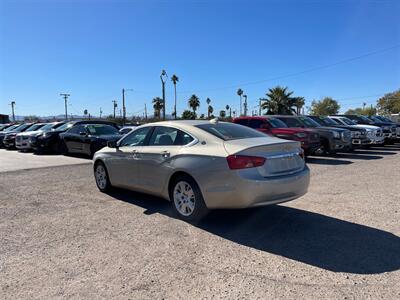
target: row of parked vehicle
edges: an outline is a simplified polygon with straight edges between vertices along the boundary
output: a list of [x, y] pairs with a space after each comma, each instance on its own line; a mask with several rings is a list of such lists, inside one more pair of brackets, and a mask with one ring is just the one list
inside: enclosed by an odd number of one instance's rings
[[286, 202], [306, 194], [309, 183], [310, 172], [305, 162], [305, 155], [326, 154], [352, 150], [357, 147], [390, 144], [400, 140], [400, 126], [382, 117], [369, 118], [358, 116], [334, 116], [328, 117], [275, 115], [259, 117], [242, 117], [234, 119], [233, 123], [221, 122], [217, 119], [210, 120], [170, 121], [145, 124], [138, 127], [127, 127], [120, 129], [115, 123], [104, 121], [81, 121], [42, 123], [9, 124], [0, 126], [0, 146], [10, 149], [31, 150], [38, 152], [77, 153], [93, 156], [95, 182], [100, 191], [106, 192], [115, 187], [125, 188], [155, 195], [170, 200], [178, 216], [189, 221], [200, 220], [210, 209], [227, 208], [244, 208]]

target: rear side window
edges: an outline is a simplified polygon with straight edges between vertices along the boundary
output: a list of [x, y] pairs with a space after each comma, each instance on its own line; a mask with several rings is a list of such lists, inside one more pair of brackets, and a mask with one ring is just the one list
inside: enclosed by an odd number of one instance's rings
[[188, 134], [178, 129], [170, 127], [156, 126], [152, 134], [148, 146], [180, 146], [188, 144], [194, 140], [194, 138]]
[[221, 123], [213, 124], [204, 124], [194, 126], [199, 128], [223, 140], [232, 140], [239, 139], [265, 137], [265, 134], [250, 128], [236, 124], [228, 123]]
[[236, 124], [245, 125], [243, 126], [248, 126], [248, 119], [235, 119], [234, 122]]

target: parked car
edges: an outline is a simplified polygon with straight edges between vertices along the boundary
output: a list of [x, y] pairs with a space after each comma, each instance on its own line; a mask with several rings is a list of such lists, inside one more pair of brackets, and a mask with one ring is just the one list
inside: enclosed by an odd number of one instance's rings
[[370, 145], [371, 141], [367, 136], [367, 129], [352, 125], [343, 124], [339, 122], [338, 122], [331, 118], [326, 116], [310, 116], [312, 115], [308, 116], [310, 118], [319, 124], [319, 125], [329, 127], [340, 128], [350, 130], [351, 134], [352, 146], [354, 148], [360, 147], [362, 146], [367, 147]]
[[385, 138], [385, 143], [388, 144], [392, 144], [395, 142], [396, 138], [396, 126], [391, 123], [383, 122], [378, 122], [368, 118], [368, 117], [361, 115], [335, 115], [338, 116], [346, 117], [354, 121], [358, 124], [363, 125], [368, 125], [381, 127], [382, 131], [383, 129], [383, 134]]
[[351, 131], [344, 129], [321, 126], [317, 123], [311, 119], [305, 116], [297, 116], [283, 115], [281, 116], [275, 116], [282, 120], [289, 127], [300, 128], [298, 127], [308, 128], [320, 134], [321, 148], [315, 153], [320, 154], [334, 154], [340, 151], [344, 151], [345, 152], [351, 150], [352, 146], [351, 141]]
[[299, 143], [268, 136], [256, 130], [236, 124], [214, 121], [170, 121], [147, 124], [139, 127], [117, 142], [109, 142], [108, 146], [97, 152], [94, 157], [94, 174], [98, 188], [105, 193], [112, 187], [122, 187], [159, 196], [171, 201], [173, 208], [182, 219], [189, 221], [198, 220], [207, 213], [209, 209], [226, 208], [244, 208], [279, 203], [295, 199], [305, 194], [309, 184], [309, 170], [305, 163], [302, 150]]
[[119, 140], [122, 136], [116, 127], [108, 124], [100, 123], [92, 123], [90, 124], [81, 124], [73, 126], [65, 132], [60, 134], [60, 137], [62, 141], [63, 149], [63, 153], [66, 154], [72, 153], [85, 154], [91, 157], [93, 156], [95, 152], [106, 146], [108, 141], [115, 141]]
[[32, 149], [33, 149], [35, 153], [64, 153], [65, 149], [63, 142], [60, 136], [61, 133], [65, 132], [74, 126], [85, 124], [107, 124], [114, 127], [118, 129], [117, 125], [115, 123], [106, 121], [91, 121], [87, 120], [85, 121], [71, 121], [64, 124], [57, 128], [47, 132], [42, 133], [38, 135], [30, 137], [30, 145]]
[[37, 136], [45, 132], [47, 132], [57, 128], [66, 123], [64, 122], [54, 122], [52, 123], [48, 123], [40, 124], [43, 126], [39, 126], [35, 128], [32, 128], [24, 132], [17, 134], [15, 140], [15, 144], [17, 149], [21, 151], [26, 151], [31, 149], [30, 138], [34, 136]]
[[331, 116], [330, 118], [339, 123], [348, 125], [358, 129], [364, 129], [367, 131], [367, 135], [368, 143], [366, 146], [368, 147], [372, 145], [383, 145], [385, 141], [385, 138], [383, 134], [383, 130], [379, 127], [378, 126], [359, 124], [350, 119], [349, 119], [345, 117]]
[[16, 149], [15, 146], [15, 138], [18, 133], [24, 132], [28, 130], [33, 126], [37, 126], [36, 125], [35, 123], [25, 123], [21, 125], [15, 128], [15, 129], [11, 131], [6, 133], [3, 140], [4, 147], [8, 149]]
[[294, 140], [300, 142], [306, 156], [313, 154], [321, 146], [319, 133], [313, 131], [305, 128], [290, 128], [283, 122], [277, 118], [270, 116], [269, 117], [257, 116], [252, 117], [240, 117], [233, 120], [234, 123], [246, 126], [255, 129], [264, 133], [284, 139], [290, 140]]
[[0, 133], [0, 148], [4, 148], [4, 143], [3, 143], [5, 135], [8, 133], [12, 132], [20, 126], [22, 125], [20, 124], [16, 124], [12, 125], [6, 128], [3, 128], [1, 132]]

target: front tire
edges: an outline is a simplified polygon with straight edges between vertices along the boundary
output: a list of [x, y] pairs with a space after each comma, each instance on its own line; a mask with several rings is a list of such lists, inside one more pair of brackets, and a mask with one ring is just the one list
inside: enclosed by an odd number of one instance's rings
[[110, 191], [112, 187], [109, 178], [108, 172], [103, 162], [100, 161], [95, 164], [94, 171], [94, 173], [96, 184], [99, 190], [104, 193]]
[[176, 214], [182, 219], [189, 222], [195, 222], [199, 221], [208, 213], [208, 209], [205, 203], [199, 187], [193, 178], [186, 175], [182, 175], [177, 177], [173, 184], [171, 186], [169, 193], [172, 206]]

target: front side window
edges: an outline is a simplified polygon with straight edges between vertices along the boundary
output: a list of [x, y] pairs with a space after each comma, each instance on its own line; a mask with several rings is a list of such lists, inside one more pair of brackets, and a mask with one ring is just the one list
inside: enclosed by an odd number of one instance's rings
[[73, 126], [70, 130], [69, 129], [67, 133], [72, 134], [80, 134], [82, 132], [86, 132], [84, 126], [79, 125], [77, 126]]
[[142, 127], [144, 128], [139, 128], [135, 130], [126, 136], [121, 142], [119, 146], [121, 147], [126, 146], [130, 147], [137, 146], [142, 146], [145, 144], [146, 138], [152, 127]]

